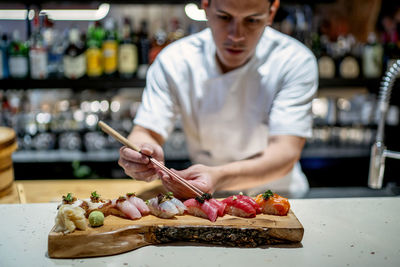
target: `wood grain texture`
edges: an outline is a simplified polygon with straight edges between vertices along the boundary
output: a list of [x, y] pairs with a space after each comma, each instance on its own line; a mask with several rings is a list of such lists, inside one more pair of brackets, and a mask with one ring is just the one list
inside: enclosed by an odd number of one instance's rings
[[74, 258], [113, 255], [133, 250], [148, 245], [180, 241], [196, 242], [229, 246], [254, 247], [263, 245], [300, 242], [304, 233], [304, 228], [291, 210], [287, 216], [258, 215], [254, 218], [241, 218], [228, 215], [219, 218], [213, 223], [208, 220], [188, 215], [178, 216], [172, 219], [162, 219], [149, 215], [135, 221], [116, 217], [111, 215], [105, 218], [104, 225], [96, 228], [89, 227], [84, 231], [77, 230], [71, 234], [54, 233], [53, 228], [48, 237], [48, 255], [53, 258]]

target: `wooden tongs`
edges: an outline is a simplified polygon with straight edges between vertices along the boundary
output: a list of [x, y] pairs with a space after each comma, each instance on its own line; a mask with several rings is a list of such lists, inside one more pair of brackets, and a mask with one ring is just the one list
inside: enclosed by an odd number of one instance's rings
[[195, 194], [200, 197], [205, 193], [201, 191], [201, 190], [187, 182], [187, 181], [179, 176], [169, 169], [163, 164], [157, 160], [150, 156], [143, 154], [139, 148], [108, 125], [102, 121], [99, 121], [98, 124], [99, 126], [103, 131], [111, 136], [124, 145], [148, 157], [152, 163], [159, 167], [160, 169], [164, 171], [172, 177], [177, 181], [179, 182], [189, 190]]

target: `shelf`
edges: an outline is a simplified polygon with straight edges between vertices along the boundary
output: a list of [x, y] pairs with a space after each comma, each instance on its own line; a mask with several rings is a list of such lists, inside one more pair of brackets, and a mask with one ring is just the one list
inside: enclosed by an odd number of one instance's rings
[[[202, 0], [110, 0], [106, 3], [115, 4], [142, 4], [140, 5], [147, 4], [175, 4], [196, 3], [200, 3]], [[331, 3], [336, 1], [334, 0], [319, 0], [315, 1], [311, 0], [288, 0], [283, 2], [286, 4], [308, 4], [327, 3]], [[33, 4], [54, 3], [57, 1], [51, 0], [20, 0], [15, 2], [19, 3], [28, 4]], [[90, 0], [67, 0], [65, 1], [60, 1], [63, 3], [91, 3], [100, 2], [102, 1]], [[0, 0], [0, 3], [8, 3], [10, 1]]]
[[119, 88], [130, 88], [134, 87], [145, 88], [145, 80], [136, 78], [122, 79], [115, 77], [89, 78], [85, 77], [80, 79], [75, 80], [65, 79], [48, 79], [44, 80], [22, 79], [10, 79], [0, 80], [0, 89], [24, 89], [47, 88], [60, 88], [83, 89], [92, 89], [105, 90]]
[[[17, 89], [52, 88], [90, 89], [105, 90], [119, 88], [135, 87], [144, 88], [146, 83], [144, 79], [133, 78], [125, 79], [114, 77], [91, 78], [85, 77], [77, 80], [63, 79], [48, 79], [44, 80], [22, 79], [10, 79], [0, 80], [0, 89]], [[332, 79], [320, 79], [319, 84], [319, 89], [330, 88], [364, 87], [378, 90], [380, 82], [380, 79], [347, 79], [336, 78]]]
[[374, 89], [378, 90], [380, 83], [381, 78], [372, 79], [362, 78], [352, 79], [335, 78], [331, 79], [320, 79], [319, 82], [319, 88], [326, 88], [341, 87], [345, 88], [346, 87], [365, 87]]

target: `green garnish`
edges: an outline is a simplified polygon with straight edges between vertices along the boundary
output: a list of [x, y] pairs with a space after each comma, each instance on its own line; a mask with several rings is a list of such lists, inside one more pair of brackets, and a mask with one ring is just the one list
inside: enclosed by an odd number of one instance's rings
[[129, 197], [136, 196], [136, 194], [134, 193], [127, 193], [126, 196]]
[[267, 190], [266, 192], [262, 194], [263, 198], [266, 200], [267, 200], [271, 197], [272, 197], [274, 193], [270, 190]]
[[122, 202], [126, 200], [126, 197], [124, 196], [120, 196], [117, 200], [117, 202]]
[[149, 200], [146, 200], [145, 203], [147, 206], [149, 204]]
[[68, 193], [67, 196], [62, 196], [63, 200], [63, 202], [68, 203], [68, 204], [73, 202], [77, 199], [74, 197], [73, 197], [71, 193]]
[[237, 200], [237, 196], [233, 196], [232, 200], [233, 198], [233, 200]]
[[93, 193], [92, 191], [90, 198], [92, 202], [99, 202], [100, 198], [100, 196], [95, 190]]
[[243, 195], [243, 192], [239, 192], [239, 195]]

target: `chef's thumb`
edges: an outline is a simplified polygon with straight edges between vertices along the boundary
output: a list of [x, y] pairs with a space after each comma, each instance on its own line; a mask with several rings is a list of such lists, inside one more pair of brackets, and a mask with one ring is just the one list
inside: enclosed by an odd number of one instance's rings
[[142, 144], [144, 145], [141, 148], [141, 153], [148, 156], [153, 156], [154, 150], [154, 148], [150, 145], [146, 144]]

